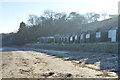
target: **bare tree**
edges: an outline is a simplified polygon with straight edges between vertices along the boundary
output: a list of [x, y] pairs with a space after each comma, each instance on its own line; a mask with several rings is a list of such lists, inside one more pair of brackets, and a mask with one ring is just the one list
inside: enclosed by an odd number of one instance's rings
[[108, 15], [107, 13], [102, 13], [101, 15], [103, 19], [106, 19]]
[[86, 13], [86, 18], [88, 19], [88, 23], [90, 23], [96, 21], [100, 18], [100, 14], [95, 13], [91, 12], [90, 13]]
[[54, 15], [55, 19], [65, 19], [66, 21], [66, 15], [67, 17], [66, 13], [62, 13], [64, 12], [60, 13], [57, 13]]
[[43, 14], [43, 16], [47, 18], [48, 19], [49, 19], [53, 20], [54, 16], [56, 13], [56, 12], [51, 11], [53, 10], [45, 10]]
[[100, 14], [95, 13], [93, 16], [93, 21], [97, 21], [100, 17]]
[[38, 24], [39, 18], [38, 19], [37, 15], [29, 15], [29, 21], [28, 19], [29, 25], [30, 25], [34, 26]]
[[76, 12], [72, 12], [70, 13], [68, 18], [72, 21], [73, 21], [78, 24], [83, 24], [87, 23], [87, 21], [85, 17], [85, 16], [82, 15]]

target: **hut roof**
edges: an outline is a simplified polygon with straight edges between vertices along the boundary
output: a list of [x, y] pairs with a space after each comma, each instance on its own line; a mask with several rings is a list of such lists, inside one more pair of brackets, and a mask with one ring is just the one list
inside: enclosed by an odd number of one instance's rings
[[80, 31], [80, 30], [82, 31], [77, 33], [91, 33], [99, 31], [103, 31], [104, 30], [105, 31], [111, 29], [116, 29], [118, 26], [118, 16], [114, 16], [116, 17], [111, 18], [101, 21], [97, 21], [95, 22], [82, 25], [82, 29], [78, 30]]
[[41, 39], [51, 39], [55, 38], [51, 36], [49, 37], [41, 37], [37, 38], [38, 40]]

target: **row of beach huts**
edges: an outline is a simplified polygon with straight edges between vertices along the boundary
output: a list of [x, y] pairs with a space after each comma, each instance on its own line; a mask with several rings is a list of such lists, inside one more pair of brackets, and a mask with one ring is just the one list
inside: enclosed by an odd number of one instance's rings
[[[100, 22], [100, 24], [98, 26], [101, 25], [102, 27], [92, 30], [90, 30], [74, 33], [76, 34], [62, 35], [51, 36], [45, 37], [40, 37], [36, 39], [41, 43], [65, 43], [69, 44], [72, 43], [70, 44], [75, 43], [89, 43], [104, 42], [118, 42], [119, 38], [118, 40], [119, 31], [118, 26], [118, 22], [116, 22], [117, 20], [112, 21], [112, 19], [111, 19], [104, 21]], [[103, 23], [104, 22], [104, 25], [102, 24], [101, 23]]]

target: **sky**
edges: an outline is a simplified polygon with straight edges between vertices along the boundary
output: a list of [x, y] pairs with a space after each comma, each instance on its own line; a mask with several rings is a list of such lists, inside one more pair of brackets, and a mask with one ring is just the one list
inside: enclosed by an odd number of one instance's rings
[[118, 4], [119, 0], [0, 0], [0, 33], [8, 33], [17, 31], [19, 27], [20, 22], [22, 22], [22, 21], [26, 23], [26, 21], [27, 21], [30, 14], [34, 14], [38, 16], [43, 15], [41, 14], [45, 11], [43, 10], [52, 10], [56, 12], [64, 12], [68, 13], [73, 12], [78, 12], [82, 14], [84, 14], [88, 12], [95, 12], [100, 14], [103, 13], [107, 13], [112, 15], [117, 14], [118, 14]]

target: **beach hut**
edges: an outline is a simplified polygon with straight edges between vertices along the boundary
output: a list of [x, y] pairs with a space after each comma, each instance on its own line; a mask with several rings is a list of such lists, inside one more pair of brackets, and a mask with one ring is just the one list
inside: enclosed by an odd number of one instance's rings
[[101, 42], [101, 33], [100, 29], [97, 29], [95, 32], [95, 42]]
[[71, 42], [69, 43], [74, 43], [74, 34], [72, 35], [70, 35], [69, 41]]
[[76, 33], [74, 36], [74, 42], [76, 43], [80, 43], [80, 33]]
[[59, 43], [59, 35], [58, 35], [54, 37], [55, 39], [54, 43]]
[[88, 43], [90, 42], [90, 39], [91, 35], [89, 31], [87, 31], [85, 35], [85, 42]]
[[69, 41], [70, 37], [70, 35], [67, 35], [66, 38], [66, 43], [67, 43], [71, 42]]
[[85, 33], [86, 32], [82, 32], [80, 35], [80, 43], [85, 43], [85, 38], [86, 40], [85, 36], [86, 38]]
[[108, 39], [112, 42], [116, 42], [117, 40], [117, 31], [118, 27], [111, 27], [108, 31]]

